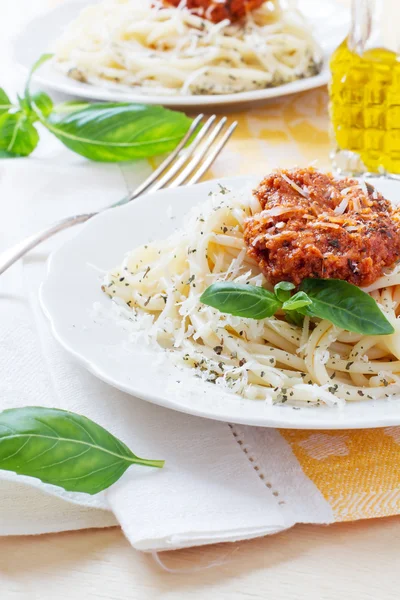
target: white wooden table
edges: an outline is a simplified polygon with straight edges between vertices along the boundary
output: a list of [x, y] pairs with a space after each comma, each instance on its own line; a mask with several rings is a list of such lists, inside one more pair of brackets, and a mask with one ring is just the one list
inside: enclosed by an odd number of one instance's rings
[[338, 600], [397, 600], [399, 595], [400, 518], [385, 519], [326, 527], [300, 526], [279, 535], [234, 545], [222, 545], [163, 554], [162, 559], [170, 569], [191, 569], [225, 558], [226, 564], [201, 572], [174, 574], [163, 572], [155, 563], [152, 556], [134, 552], [118, 528], [68, 533], [28, 538], [0, 538], [0, 597], [4, 600], [190, 600], [207, 598], [211, 600]]
[[[311, 600], [335, 600], [339, 598], [357, 600], [398, 600], [400, 541], [400, 517], [324, 527], [300, 526], [279, 535], [237, 544], [208, 547], [163, 554], [162, 559], [170, 569], [181, 570], [180, 574], [172, 574], [161, 570], [152, 557], [134, 551], [117, 528], [21, 538], [0, 538], [0, 600], [89, 600], [93, 599], [116, 600], [190, 599], [207, 598], [214, 600], [236, 599]], [[2, 16], [0, 20], [0, 55], [6, 56], [8, 47], [5, 40], [21, 19], [44, 5], [51, 5], [64, 0], [1, 0]], [[311, 148], [310, 139], [304, 140], [303, 151], [314, 157], [316, 147], [320, 147], [322, 162], [326, 152], [318, 132], [310, 133], [315, 139]], [[0, 61], [0, 76], [11, 84], [14, 74], [9, 68], [7, 74]], [[195, 571], [202, 566], [206, 566], [215, 561], [223, 561], [222, 565], [207, 570]], [[257, 152], [246, 143], [247, 152]], [[222, 175], [225, 167], [223, 160], [219, 167]], [[300, 144], [306, 135], [300, 131]]]

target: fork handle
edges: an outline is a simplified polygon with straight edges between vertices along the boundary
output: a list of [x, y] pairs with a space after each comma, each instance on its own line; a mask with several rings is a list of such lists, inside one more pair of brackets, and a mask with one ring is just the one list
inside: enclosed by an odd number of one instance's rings
[[61, 231], [69, 228], [75, 225], [86, 222], [97, 213], [87, 213], [66, 218], [59, 221], [47, 228], [20, 241], [0, 254], [0, 275], [6, 271], [9, 267], [35, 247], [55, 234]]

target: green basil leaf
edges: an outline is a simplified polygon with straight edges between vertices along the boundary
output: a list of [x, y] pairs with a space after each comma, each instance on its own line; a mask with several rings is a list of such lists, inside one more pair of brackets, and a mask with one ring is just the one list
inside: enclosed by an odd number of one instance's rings
[[5, 92], [3, 88], [0, 88], [0, 115], [4, 114], [4, 113], [8, 112], [9, 109], [13, 107], [13, 106], [8, 96]]
[[44, 482], [58, 486], [68, 491], [81, 492], [95, 494], [107, 488], [118, 480], [127, 469], [133, 464], [155, 467], [163, 467], [163, 461], [153, 461], [139, 458], [132, 453], [128, 447], [103, 428], [87, 418], [67, 411], [36, 407], [5, 410], [0, 414], [0, 469], [11, 471], [20, 474], [37, 478]]
[[6, 152], [15, 156], [28, 156], [35, 148], [39, 140], [39, 135], [28, 115], [21, 111], [14, 113], [9, 113], [3, 114], [0, 118], [0, 149], [5, 150]]
[[33, 112], [32, 111], [30, 107], [27, 99], [23, 96], [17, 95], [17, 97], [20, 109], [26, 113], [28, 114]]
[[394, 328], [386, 318], [373, 298], [359, 288], [345, 281], [334, 279], [304, 279], [300, 287], [301, 291], [305, 292], [313, 303], [303, 309], [306, 314], [329, 320], [335, 325], [346, 330], [366, 335], [386, 335], [394, 333]]
[[17, 155], [0, 148], [0, 159], [17, 158], [19, 158], [19, 155]]
[[294, 310], [290, 310], [290, 311], [285, 312], [285, 318], [288, 323], [301, 327], [303, 326], [304, 319], [304, 315], [303, 315], [298, 311]]
[[34, 108], [39, 110], [44, 117], [48, 117], [51, 113], [53, 109], [53, 102], [50, 97], [46, 93], [42, 92], [37, 92], [31, 96], [31, 102]]
[[284, 302], [282, 308], [286, 311], [296, 311], [309, 305], [312, 304], [312, 300], [302, 290], [294, 295], [288, 300]]
[[296, 287], [293, 283], [285, 281], [281, 281], [283, 282], [280, 282], [274, 286], [274, 291], [276, 296], [281, 302], [285, 302], [286, 301], [290, 298], [291, 292]]
[[32, 66], [28, 76], [32, 76], [34, 72], [36, 72], [43, 63], [46, 62], [53, 57], [53, 53], [44, 53], [38, 58]]
[[78, 110], [81, 110], [90, 106], [90, 103], [77, 100], [73, 101], [68, 101], [58, 104], [53, 108], [54, 112], [62, 114], [74, 112]]
[[138, 105], [126, 103], [97, 103], [77, 111], [63, 115], [53, 113], [49, 119], [42, 122], [62, 143], [75, 152], [92, 160], [110, 162], [128, 161], [146, 158], [166, 153], [173, 150], [189, 129], [191, 121], [186, 115], [157, 106]]
[[251, 285], [241, 284], [236, 284], [229, 282], [218, 282], [208, 287], [202, 295], [200, 299], [202, 303], [217, 309], [221, 312], [244, 318], [263, 319], [272, 316], [281, 307], [281, 303], [277, 299], [274, 294], [263, 288]]
[[25, 97], [27, 101], [29, 108], [31, 105], [31, 100], [30, 87], [32, 76], [39, 68], [42, 64], [52, 58], [53, 54], [49, 53], [40, 56], [40, 57], [32, 66], [27, 79], [25, 86]]

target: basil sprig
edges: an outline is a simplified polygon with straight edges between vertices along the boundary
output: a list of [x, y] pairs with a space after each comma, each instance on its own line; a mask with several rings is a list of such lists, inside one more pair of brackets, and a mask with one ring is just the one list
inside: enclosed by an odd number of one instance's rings
[[295, 286], [289, 282], [281, 282], [276, 285], [273, 292], [257, 286], [227, 282], [218, 282], [207, 288], [200, 298], [202, 303], [217, 309], [221, 312], [245, 318], [260, 319], [271, 317], [280, 309], [284, 311], [287, 321], [300, 326], [305, 315], [328, 320], [340, 328], [365, 335], [386, 335], [394, 333], [394, 328], [384, 315], [373, 298], [359, 288], [345, 281], [334, 279], [305, 279], [301, 284], [298, 292], [291, 296]]
[[28, 407], [6, 410], [0, 413], [0, 469], [37, 478], [43, 482], [58, 486], [68, 491], [95, 494], [107, 488], [117, 481], [132, 464], [162, 468], [164, 461], [143, 459], [138, 457], [123, 443], [106, 430], [86, 417], [62, 410], [37, 407]]
[[31, 93], [30, 84], [33, 73], [53, 55], [46, 53], [33, 66], [28, 76], [23, 96], [19, 97], [17, 104], [12, 103], [4, 90], [0, 88], [0, 158], [6, 158], [27, 156], [33, 152], [39, 141], [39, 135], [36, 124], [40, 123], [72, 151], [94, 161], [112, 162], [129, 161], [147, 158], [172, 151], [190, 128], [191, 120], [185, 114], [156, 106], [127, 103], [66, 103], [56, 106], [45, 92]]

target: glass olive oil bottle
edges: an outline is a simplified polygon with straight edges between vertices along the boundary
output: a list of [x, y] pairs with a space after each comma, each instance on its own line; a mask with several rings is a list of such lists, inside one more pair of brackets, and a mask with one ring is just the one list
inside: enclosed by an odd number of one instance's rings
[[337, 172], [348, 175], [359, 175], [366, 172], [384, 175], [400, 175], [400, 0], [352, 0], [352, 26], [349, 35], [334, 53], [331, 60], [330, 107], [332, 142], [333, 140], [332, 157], [333, 166]]

